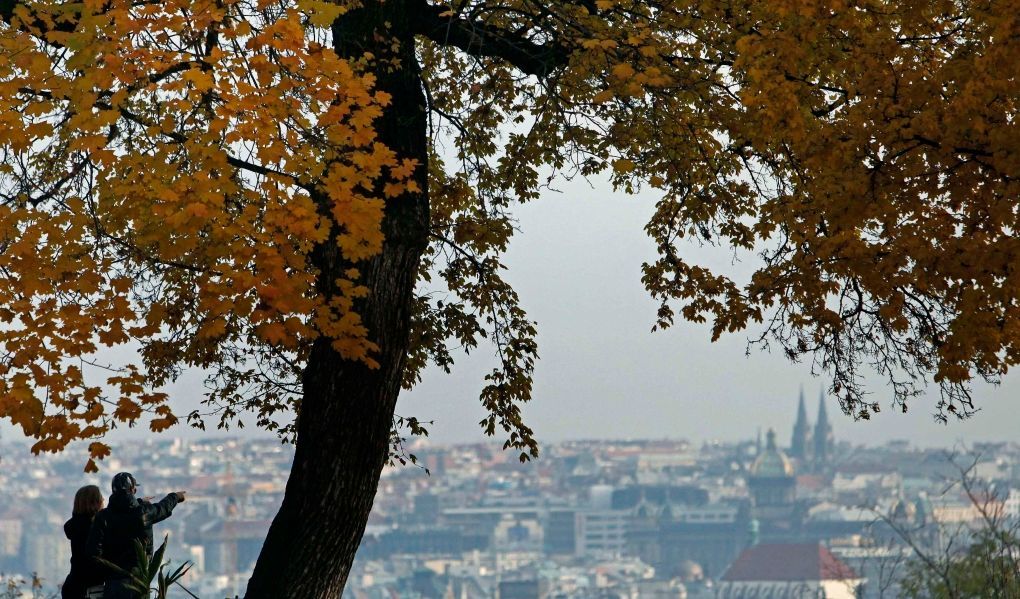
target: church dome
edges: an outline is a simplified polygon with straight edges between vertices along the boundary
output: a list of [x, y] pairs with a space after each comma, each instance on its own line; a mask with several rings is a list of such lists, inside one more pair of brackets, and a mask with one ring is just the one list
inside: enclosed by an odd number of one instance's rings
[[759, 455], [750, 467], [750, 472], [753, 476], [765, 478], [784, 477], [794, 476], [794, 469], [791, 461], [785, 453], [778, 449], [776, 442], [776, 432], [770, 428], [767, 434], [767, 442], [765, 450]]

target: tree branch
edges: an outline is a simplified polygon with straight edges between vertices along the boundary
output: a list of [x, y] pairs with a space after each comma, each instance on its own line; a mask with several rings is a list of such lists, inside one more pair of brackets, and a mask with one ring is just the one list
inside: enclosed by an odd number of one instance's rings
[[444, 46], [454, 46], [474, 57], [493, 57], [505, 59], [526, 74], [544, 77], [556, 69], [567, 64], [570, 52], [567, 48], [553, 43], [538, 44], [520, 35], [494, 27], [480, 21], [459, 18], [451, 8], [438, 5], [431, 5], [422, 0], [419, 4], [420, 18], [415, 21], [417, 26], [416, 33]]
[[[51, 30], [44, 21], [31, 11], [30, 14], [34, 21], [29, 23], [23, 23], [22, 27], [26, 26], [31, 29], [36, 29], [41, 32], [40, 39], [53, 46], [61, 48], [61, 44], [55, 43], [46, 39], [45, 33], [49, 31], [73, 32], [76, 27], [76, 23], [65, 22], [55, 23]], [[19, 4], [24, 4], [19, 0], [0, 0], [0, 20], [9, 25], [14, 17], [15, 10]]]
[[18, 3], [16, 0], [0, 0], [0, 19], [9, 24], [10, 21], [13, 16], [14, 10]]

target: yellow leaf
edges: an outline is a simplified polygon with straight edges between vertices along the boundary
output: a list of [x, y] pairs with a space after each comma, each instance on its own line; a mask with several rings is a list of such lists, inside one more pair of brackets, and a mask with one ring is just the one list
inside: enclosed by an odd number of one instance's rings
[[628, 159], [619, 159], [613, 162], [613, 167], [614, 171], [621, 174], [625, 174], [630, 172], [634, 170], [636, 166], [634, 162]]
[[337, 18], [346, 11], [345, 7], [339, 5], [335, 3], [324, 0], [298, 0], [297, 5], [300, 10], [308, 15], [309, 20], [314, 26], [323, 28], [330, 27]]
[[634, 76], [635, 72], [634, 68], [630, 64], [624, 63], [613, 66], [612, 73], [614, 77], [620, 80], [627, 80]]

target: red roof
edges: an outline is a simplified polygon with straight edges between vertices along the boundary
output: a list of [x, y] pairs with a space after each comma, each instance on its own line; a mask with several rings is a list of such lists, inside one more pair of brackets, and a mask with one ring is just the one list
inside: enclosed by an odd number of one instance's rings
[[817, 475], [798, 475], [796, 478], [796, 487], [816, 491], [829, 488], [828, 482], [824, 477]]
[[844, 580], [859, 578], [852, 569], [837, 558], [826, 548], [818, 544], [759, 544], [744, 550], [722, 577], [722, 581], [798, 581], [821, 580]]

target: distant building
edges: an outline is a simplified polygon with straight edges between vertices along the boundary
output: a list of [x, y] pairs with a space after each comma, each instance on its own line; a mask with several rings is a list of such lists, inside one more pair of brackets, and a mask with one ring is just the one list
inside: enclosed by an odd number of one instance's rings
[[747, 481], [755, 510], [755, 517], [762, 519], [773, 519], [786, 516], [795, 499], [795, 469], [789, 457], [777, 447], [775, 430], [771, 429], [767, 432], [765, 449], [752, 463]]
[[808, 419], [803, 391], [802, 389], [799, 396], [797, 417], [794, 424], [790, 447], [789, 456], [794, 459], [804, 468], [816, 472], [825, 470], [829, 467], [835, 448], [832, 428], [827, 415], [824, 392], [820, 392], [819, 397], [818, 417], [812, 431], [812, 426]]
[[212, 520], [201, 526], [196, 536], [191, 539], [204, 548], [204, 566], [207, 571], [222, 574], [230, 575], [246, 571], [253, 566], [261, 550], [267, 531], [272, 523], [269, 519], [249, 520], [242, 520], [227, 518]]
[[358, 556], [362, 559], [386, 559], [397, 554], [446, 555], [460, 555], [466, 552], [484, 549], [490, 546], [490, 534], [483, 531], [474, 532], [452, 527], [432, 526], [434, 527], [403, 527], [390, 530], [377, 535], [366, 535], [358, 549]]
[[576, 539], [575, 544], [577, 554], [591, 556], [618, 556], [623, 554], [626, 544], [626, 535], [629, 513], [622, 510], [581, 510], [576, 513], [575, 535]]
[[544, 544], [544, 552], [549, 555], [575, 555], [577, 548], [576, 529], [577, 531], [576, 515], [578, 510], [573, 508], [550, 509], [546, 518], [543, 538]]
[[824, 546], [817, 544], [762, 544], [745, 549], [720, 579], [716, 591], [716, 599], [736, 599], [768, 597], [774, 599], [854, 599], [864, 580], [851, 568], [837, 558]]
[[63, 522], [55, 515], [51, 515], [42, 522], [30, 521], [25, 529], [23, 548], [23, 557], [24, 563], [36, 564], [34, 573], [48, 585], [54, 585], [62, 581], [66, 575], [70, 558], [70, 544], [63, 534], [62, 527]]
[[8, 510], [12, 513], [8, 516], [0, 514], [0, 564], [5, 559], [12, 559], [18, 557], [21, 552], [24, 523], [23, 525], [23, 518], [27, 517], [21, 513], [13, 513], [13, 510]]
[[794, 427], [791, 441], [790, 452], [790, 456], [801, 461], [805, 461], [809, 459], [809, 449], [811, 438], [811, 426], [808, 420], [805, 403], [803, 387], [800, 392], [797, 417]]
[[546, 594], [545, 589], [545, 585], [540, 581], [536, 579], [529, 579], [525, 580], [504, 580], [499, 583], [499, 599], [540, 599]]
[[818, 420], [815, 427], [813, 443], [814, 441], [814, 470], [819, 471], [828, 467], [834, 451], [834, 440], [832, 428], [828, 420], [824, 393], [820, 393], [819, 397]]
[[638, 485], [630, 485], [615, 489], [612, 494], [611, 501], [611, 509], [632, 509], [643, 503], [651, 503], [657, 505], [671, 503], [695, 506], [702, 506], [709, 503], [709, 493], [703, 488], [693, 485], [640, 484]]
[[718, 576], [746, 544], [749, 521], [746, 507], [728, 504], [692, 505], [665, 503], [658, 504], [645, 500], [632, 509], [627, 531], [627, 543], [628, 553], [655, 567], [657, 574], [666, 577], [678, 576], [695, 564], [706, 575]]

